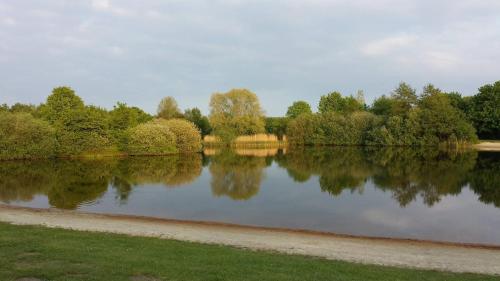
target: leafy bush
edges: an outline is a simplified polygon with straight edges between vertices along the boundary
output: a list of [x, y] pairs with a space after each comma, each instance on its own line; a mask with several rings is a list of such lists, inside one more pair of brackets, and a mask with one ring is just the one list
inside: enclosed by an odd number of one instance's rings
[[0, 112], [0, 159], [13, 159], [36, 158], [41, 158], [54, 156], [56, 142], [55, 137], [55, 130], [46, 122], [42, 120], [36, 119], [31, 115], [27, 113], [22, 113], [12, 114], [14, 113]]
[[111, 148], [112, 144], [108, 135], [109, 131], [106, 111], [96, 107], [88, 106], [81, 109], [67, 112], [63, 119], [59, 120], [56, 133], [58, 142], [58, 147], [57, 151], [60, 156], [72, 156], [87, 153], [98, 153]]
[[176, 144], [176, 135], [170, 130], [168, 125], [163, 121], [153, 120], [149, 122], [141, 124], [129, 130], [129, 138], [127, 147], [127, 151], [132, 155], [155, 155], [177, 153], [178, 151]]
[[171, 120], [162, 121], [160, 122], [165, 124], [176, 137], [176, 147], [179, 152], [198, 152], [201, 148], [201, 134], [199, 130], [194, 123], [183, 119], [169, 119]]
[[271, 134], [273, 134], [277, 136], [279, 140], [282, 140], [284, 135], [286, 134], [287, 127], [289, 120], [289, 118], [285, 117], [266, 117], [265, 119], [266, 123], [265, 125], [266, 133]]
[[287, 135], [290, 142], [294, 144], [319, 145], [361, 145], [365, 143], [365, 136], [367, 132], [376, 122], [376, 116], [367, 112], [356, 112], [348, 115], [344, 115], [332, 112], [328, 112], [323, 114], [304, 114], [291, 121], [288, 126]]

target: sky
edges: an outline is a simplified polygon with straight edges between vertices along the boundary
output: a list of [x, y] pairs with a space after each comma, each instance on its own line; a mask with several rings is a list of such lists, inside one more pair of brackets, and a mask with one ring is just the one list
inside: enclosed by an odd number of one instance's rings
[[285, 114], [287, 107], [296, 100], [306, 100], [316, 110], [320, 96], [336, 90], [347, 96], [363, 89], [367, 103], [384, 94], [388, 94], [403, 80], [419, 90], [426, 84], [431, 83], [446, 91], [457, 91], [465, 95], [473, 95], [481, 85], [500, 80], [500, 0], [307, 0], [244, 1], [240, 0], [35, 0], [0, 0], [0, 103], [42, 103], [54, 87], [65, 85], [72, 87], [85, 102], [111, 109], [119, 100], [154, 114], [161, 97], [174, 96], [182, 109], [197, 107], [207, 114], [211, 93], [226, 92], [233, 88], [246, 88], [258, 94], [267, 116], [279, 116]]

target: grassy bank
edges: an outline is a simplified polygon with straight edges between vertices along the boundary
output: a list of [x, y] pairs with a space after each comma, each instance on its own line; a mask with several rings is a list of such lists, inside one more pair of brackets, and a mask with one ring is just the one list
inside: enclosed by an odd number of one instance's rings
[[251, 251], [222, 246], [207, 245], [151, 238], [131, 237], [121, 235], [92, 233], [27, 226], [17, 226], [0, 223], [0, 280], [14, 280], [24, 277], [32, 277], [44, 280], [260, 280], [427, 280], [445, 280], [449, 281], [468, 280], [500, 280], [500, 277], [468, 274], [457, 274], [366, 265], [296, 256], [289, 256], [275, 253]]

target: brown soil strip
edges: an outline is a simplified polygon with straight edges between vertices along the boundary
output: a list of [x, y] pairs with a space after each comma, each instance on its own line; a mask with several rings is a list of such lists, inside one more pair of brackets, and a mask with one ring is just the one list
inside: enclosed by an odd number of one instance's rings
[[86, 231], [118, 233], [136, 236], [142, 236], [225, 245], [257, 250], [268, 250], [291, 254], [306, 255], [361, 263], [460, 272], [468, 272], [500, 275], [500, 250], [498, 246], [476, 245], [466, 245], [409, 240], [352, 237], [331, 234], [230, 225], [213, 223], [201, 223], [116, 215], [91, 214], [72, 211], [67, 211], [39, 209], [32, 209], [0, 205], [0, 221], [25, 225], [37, 225]]

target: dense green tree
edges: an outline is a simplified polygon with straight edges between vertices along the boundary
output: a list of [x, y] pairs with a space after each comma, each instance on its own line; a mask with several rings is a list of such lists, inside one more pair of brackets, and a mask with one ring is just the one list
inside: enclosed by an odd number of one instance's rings
[[184, 114], [184, 118], [192, 122], [197, 126], [201, 133], [203, 137], [210, 134], [212, 130], [209, 121], [207, 117], [202, 115], [201, 111], [197, 108], [196, 107], [191, 109], [186, 109]]
[[401, 82], [397, 88], [392, 92], [391, 96], [394, 101], [392, 108], [392, 113], [395, 115], [406, 115], [410, 109], [416, 106], [418, 98], [416, 94], [416, 90], [414, 89], [408, 84]]
[[127, 143], [128, 139], [128, 130], [138, 125], [149, 121], [153, 118], [151, 115], [136, 107], [130, 107], [123, 103], [118, 102], [114, 107], [109, 113], [109, 124], [110, 134], [113, 140], [117, 145], [120, 150], [126, 150]]
[[338, 92], [332, 92], [327, 95], [321, 96], [318, 108], [319, 113], [335, 112], [348, 114], [356, 111], [360, 111], [364, 110], [364, 103], [362, 103], [357, 99], [351, 96], [344, 97]]
[[286, 117], [293, 118], [295, 118], [302, 114], [311, 114], [312, 112], [311, 107], [307, 102], [303, 101], [297, 101], [292, 104], [292, 105], [288, 107], [288, 109], [286, 113]]
[[15, 104], [11, 106], [9, 111], [13, 113], [28, 113], [36, 117], [37, 117], [38, 113], [38, 107], [34, 105], [30, 104], [15, 103]]
[[284, 135], [286, 134], [288, 123], [290, 119], [286, 117], [266, 117], [265, 120], [265, 125], [266, 133], [271, 134], [273, 134], [277, 136], [279, 140], [282, 140]]
[[115, 130], [126, 130], [128, 129], [149, 121], [153, 119], [151, 115], [136, 107], [131, 107], [124, 103], [118, 102], [109, 113], [110, 123], [110, 129]]
[[41, 116], [51, 124], [53, 124], [57, 127], [60, 127], [64, 123], [66, 119], [70, 118], [69, 115], [72, 115], [75, 111], [79, 111], [84, 109], [84, 104], [82, 99], [74, 93], [76, 92], [69, 87], [64, 86], [62, 87], [58, 87], [53, 89], [52, 94], [48, 96], [45, 104], [41, 106], [40, 110]]
[[93, 106], [87, 106], [81, 109], [70, 111], [64, 116], [64, 120], [58, 122], [59, 126], [57, 127], [58, 153], [65, 156], [76, 155], [87, 153], [100, 153], [111, 148], [112, 144], [109, 133], [109, 124], [107, 111], [101, 108]]
[[222, 139], [226, 143], [230, 142], [240, 135], [251, 135], [265, 132], [265, 127], [264, 114], [261, 108], [260, 103], [256, 94], [246, 89], [233, 89], [226, 93], [214, 93], [211, 98], [210, 103], [210, 114], [209, 119], [215, 135]]
[[449, 98], [438, 89], [431, 84], [425, 86], [419, 104], [419, 121], [421, 132], [421, 141], [427, 145], [433, 145], [447, 142], [451, 144], [458, 142], [475, 142], [477, 138], [473, 127], [466, 119], [463, 113], [459, 110], [451, 105]]
[[488, 84], [479, 88], [479, 93], [474, 96], [470, 99], [470, 105], [468, 113], [469, 117], [473, 123], [480, 137], [486, 139], [500, 139], [500, 81], [498, 81], [493, 84]]
[[160, 101], [157, 111], [157, 116], [164, 119], [181, 118], [182, 114], [175, 99], [169, 96], [164, 98]]
[[391, 116], [393, 113], [394, 99], [383, 95], [382, 96], [374, 100], [374, 101], [370, 109], [371, 112], [377, 115], [386, 116]]
[[462, 97], [461, 93], [455, 92], [450, 92], [448, 93], [444, 93], [448, 98], [452, 106], [460, 110], [465, 114], [468, 112], [469, 105], [470, 101], [470, 97]]
[[36, 119], [31, 115], [27, 113], [18, 113], [0, 112], [0, 159], [13, 159], [36, 158], [44, 158], [54, 156], [56, 146], [55, 131], [46, 121]]

